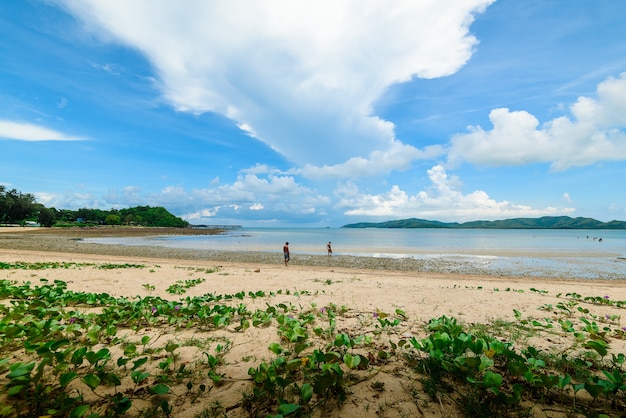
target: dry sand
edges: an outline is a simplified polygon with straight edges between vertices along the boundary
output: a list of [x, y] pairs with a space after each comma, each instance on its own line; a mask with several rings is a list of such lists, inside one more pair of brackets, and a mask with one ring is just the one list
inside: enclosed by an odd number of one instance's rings
[[[76, 267], [68, 269], [24, 270], [14, 269], [0, 270], [0, 279], [37, 282], [39, 278], [66, 281], [70, 290], [111, 294], [117, 296], [158, 296], [171, 300], [210, 293], [215, 295], [260, 291], [279, 293], [257, 301], [245, 300], [249, 307], [291, 303], [301, 309], [314, 311], [331, 303], [348, 309], [347, 314], [338, 318], [337, 331], [357, 335], [373, 327], [375, 312], [394, 313], [396, 309], [403, 310], [408, 318], [391, 336], [384, 335], [378, 343], [384, 347], [390, 339], [425, 336], [424, 325], [431, 319], [443, 315], [455, 317], [464, 324], [489, 323], [494, 320], [514, 321], [514, 309], [523, 313], [525, 317], [556, 318], [556, 313], [538, 309], [543, 306], [563, 303], [565, 294], [575, 292], [584, 296], [607, 296], [614, 300], [626, 300], [626, 283], [619, 281], [580, 280], [513, 277], [494, 277], [472, 274], [456, 274], [436, 272], [389, 270], [377, 263], [373, 269], [343, 267], [333, 263], [333, 258], [317, 257], [313, 266], [294, 263], [287, 268], [276, 255], [247, 262], [223, 260], [228, 257], [210, 259], [206, 253], [143, 247], [135, 248], [93, 244], [85, 245], [75, 241], [85, 232], [61, 233], [35, 228], [0, 228], [0, 262], [77, 262]], [[325, 411], [321, 416], [357, 416], [361, 417], [398, 416], [454, 416], [454, 406], [429, 401], [423, 392], [418, 403], [407, 386], [418, 385], [408, 370], [393, 370], [393, 365], [386, 365], [374, 380], [385, 382], [386, 391], [374, 392], [367, 382], [353, 387], [347, 403], [341, 411]], [[278, 339], [275, 329], [252, 329], [244, 333], [226, 333], [233, 346], [225, 357], [225, 366], [220, 370], [232, 379], [230, 383], [210, 391], [199, 405], [188, 405], [174, 416], [191, 417], [216, 400], [231, 410], [227, 416], [246, 416], [237, 406], [249, 383], [247, 369], [273, 357], [267, 346]], [[165, 289], [176, 282], [197, 278], [207, 279], [203, 283], [191, 288], [182, 296], [168, 294]], [[528, 342], [547, 349], [564, 350], [558, 337], [547, 338], [540, 336]], [[98, 269], [88, 263], [142, 264], [145, 268]], [[595, 315], [621, 315], [623, 310], [610, 306], [590, 306]], [[172, 331], [168, 337], [179, 341], [200, 336], [184, 331]], [[613, 350], [624, 351], [623, 340], [610, 342]], [[189, 351], [189, 358], [182, 360], [191, 363], [198, 360], [198, 352]], [[209, 274], [203, 271], [217, 267], [218, 271]], [[154, 234], [153, 230], [136, 233]]]

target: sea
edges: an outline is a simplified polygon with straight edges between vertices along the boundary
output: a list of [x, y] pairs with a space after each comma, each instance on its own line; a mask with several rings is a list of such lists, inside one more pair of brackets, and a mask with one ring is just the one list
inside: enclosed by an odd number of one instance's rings
[[103, 238], [86, 239], [85, 242], [125, 245], [155, 246], [182, 249], [226, 251], [257, 251], [282, 253], [283, 243], [288, 242], [292, 254], [326, 255], [326, 244], [331, 241], [334, 256], [344, 255], [391, 258], [440, 259], [450, 262], [468, 263], [498, 272], [514, 272], [524, 271], [531, 276], [594, 279], [626, 280], [626, 230], [564, 230], [542, 229], [533, 230], [485, 229], [447, 229], [329, 228], [242, 228], [215, 235]]

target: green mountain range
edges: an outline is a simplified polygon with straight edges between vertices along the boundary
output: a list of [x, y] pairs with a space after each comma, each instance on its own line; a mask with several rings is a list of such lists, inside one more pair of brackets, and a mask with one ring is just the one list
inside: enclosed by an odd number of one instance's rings
[[566, 216], [553, 217], [547, 216], [538, 218], [516, 218], [503, 220], [487, 221], [473, 221], [461, 223], [454, 222], [450, 223], [413, 218], [400, 220], [395, 220], [377, 223], [372, 223], [364, 222], [344, 225], [342, 228], [440, 228], [473, 229], [626, 229], [626, 222], [614, 220], [609, 222], [603, 222], [590, 218], [585, 218], [581, 217], [573, 218]]

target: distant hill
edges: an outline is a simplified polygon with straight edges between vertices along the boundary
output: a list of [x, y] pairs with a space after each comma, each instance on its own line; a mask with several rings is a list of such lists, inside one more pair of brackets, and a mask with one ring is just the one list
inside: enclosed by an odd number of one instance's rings
[[581, 217], [573, 218], [567, 216], [551, 217], [547, 216], [538, 218], [516, 218], [503, 220], [489, 221], [473, 221], [462, 223], [455, 222], [451, 223], [420, 219], [415, 218], [374, 223], [364, 222], [344, 225], [342, 228], [439, 228], [462, 229], [626, 229], [626, 222], [614, 220], [606, 223], [590, 218], [585, 218]]

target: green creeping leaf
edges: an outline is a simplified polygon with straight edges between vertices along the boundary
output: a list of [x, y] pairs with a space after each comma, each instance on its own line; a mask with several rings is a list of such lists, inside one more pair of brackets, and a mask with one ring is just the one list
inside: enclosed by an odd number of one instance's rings
[[101, 380], [100, 379], [97, 375], [91, 374], [87, 374], [89, 375], [85, 375], [82, 379], [83, 382], [93, 390], [95, 390], [99, 385]]
[[209, 378], [215, 383], [220, 383], [222, 379], [223, 376], [217, 373], [213, 370], [209, 370], [208, 375]]
[[277, 343], [271, 343], [268, 348], [270, 348], [268, 349], [274, 353], [274, 354], [279, 355], [283, 352], [283, 348]]
[[300, 343], [296, 345], [294, 349], [295, 354], [299, 354], [304, 350], [309, 347], [309, 344], [307, 343]]
[[131, 370], [135, 371], [136, 369], [140, 367], [148, 361], [148, 359], [147, 357], [143, 357], [139, 359], [138, 359], [133, 362], [133, 366]]
[[77, 373], [72, 371], [72, 372], [65, 373], [60, 376], [59, 381], [62, 387], [66, 387], [69, 383], [77, 377]]
[[134, 371], [130, 374], [132, 379], [135, 384], [139, 384], [150, 376], [149, 372]]
[[170, 387], [164, 384], [158, 384], [148, 389], [151, 394], [160, 395], [169, 393]]
[[291, 371], [297, 370], [304, 364], [302, 358], [294, 358], [296, 359], [289, 360], [286, 365], [286, 370]]
[[491, 359], [485, 356], [481, 356], [480, 361], [480, 366], [479, 364], [478, 370], [481, 371], [481, 372], [494, 365], [494, 361]]
[[90, 405], [82, 405], [77, 407], [72, 410], [69, 416], [69, 418], [82, 418], [90, 408]]
[[85, 355], [87, 351], [87, 347], [82, 347], [78, 349], [72, 354], [71, 361], [74, 366], [79, 366], [83, 363]]
[[502, 385], [503, 381], [503, 377], [499, 373], [495, 373], [491, 371], [486, 371], [483, 380], [486, 385], [487, 386], [493, 388], [498, 388]]
[[559, 389], [563, 389], [568, 386], [571, 382], [571, 376], [567, 375], [563, 376], [565, 377], [559, 377], [559, 379], [557, 385], [557, 386]]
[[34, 362], [26, 365], [20, 362], [9, 366], [10, 372], [6, 377], [11, 379], [27, 375], [32, 371], [35, 365]]
[[283, 416], [288, 415], [294, 413], [300, 409], [301, 407], [300, 405], [292, 404], [281, 404], [278, 409], [279, 414]]
[[8, 358], [3, 358], [5, 359], [0, 359], [0, 371], [3, 371], [5, 368], [9, 363], [10, 359]]
[[303, 404], [307, 404], [312, 398], [313, 392], [313, 388], [310, 384], [306, 383], [302, 385], [301, 392], [301, 403]]
[[127, 356], [131, 356], [137, 353], [137, 348], [135, 344], [129, 344], [124, 350], [124, 355]]
[[584, 384], [584, 388], [595, 400], [603, 391], [603, 387], [600, 385], [590, 382], [585, 382]]
[[106, 360], [110, 359], [110, 352], [108, 349], [104, 348], [102, 349], [101, 349], [97, 352], [90, 351], [85, 354], [85, 356], [91, 365], [95, 365], [96, 364], [102, 360]]
[[166, 346], [165, 348], [166, 352], [171, 353], [181, 346], [180, 345], [180, 344], [169, 342]]
[[349, 369], [353, 369], [357, 367], [361, 361], [361, 357], [358, 355], [354, 356], [348, 353], [346, 353], [343, 358], [343, 360], [346, 365]]
[[15, 385], [17, 386], [12, 386], [7, 392], [8, 395], [10, 396], [14, 396], [20, 393], [23, 389], [27, 388], [27, 385]]
[[607, 343], [601, 340], [588, 340], [584, 345], [585, 348], [595, 350], [599, 355], [603, 357], [607, 355], [608, 351], [607, 352], [608, 345]]

